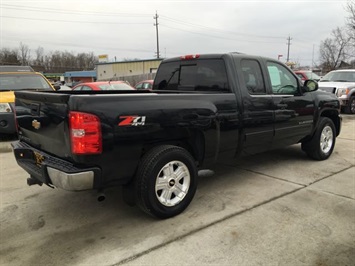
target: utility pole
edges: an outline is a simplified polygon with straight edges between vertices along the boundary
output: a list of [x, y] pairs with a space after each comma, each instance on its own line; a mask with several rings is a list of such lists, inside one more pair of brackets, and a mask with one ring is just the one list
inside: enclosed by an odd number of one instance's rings
[[289, 54], [292, 37], [291, 39], [290, 35], [287, 39], [288, 42], [287, 43], [288, 47], [287, 58], [286, 62], [289, 62]]
[[313, 74], [314, 59], [314, 47], [315, 47], [313, 43], [312, 59], [311, 66], [311, 70]]
[[156, 27], [156, 31], [157, 47], [157, 56], [158, 60], [160, 58], [159, 43], [158, 27], [159, 23], [158, 25], [158, 17], [159, 17], [157, 13], [157, 10], [156, 13], [154, 17], [152, 18], [155, 19], [155, 24], [152, 24]]

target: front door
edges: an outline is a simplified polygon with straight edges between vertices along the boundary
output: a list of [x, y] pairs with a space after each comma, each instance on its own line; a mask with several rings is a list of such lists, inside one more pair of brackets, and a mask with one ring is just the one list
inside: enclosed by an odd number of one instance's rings
[[314, 103], [311, 93], [302, 93], [301, 88], [301, 84], [291, 70], [283, 65], [273, 61], [267, 61], [267, 69], [270, 80], [269, 86], [272, 93], [273, 104], [275, 111], [275, 129], [273, 143], [273, 147], [275, 148], [297, 143], [306, 136], [312, 132], [313, 120], [315, 110]]

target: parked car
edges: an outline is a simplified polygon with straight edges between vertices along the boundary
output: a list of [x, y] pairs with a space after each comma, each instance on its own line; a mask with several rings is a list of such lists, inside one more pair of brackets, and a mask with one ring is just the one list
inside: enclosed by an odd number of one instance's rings
[[59, 91], [70, 90], [72, 90], [72, 88], [66, 85], [60, 85], [60, 87]]
[[154, 80], [144, 80], [140, 82], [135, 85], [135, 89], [140, 90], [148, 90], [152, 89]]
[[348, 69], [344, 70], [335, 70], [330, 72], [323, 77], [319, 82], [319, 89], [325, 91], [332, 93], [336, 95], [340, 101], [343, 111], [350, 114], [355, 114], [355, 69]]
[[303, 81], [308, 80], [313, 80], [318, 81], [320, 80], [320, 76], [319, 76], [313, 72], [309, 70], [298, 70], [294, 71], [297, 76]]
[[14, 110], [14, 102], [15, 100], [14, 91], [25, 90], [47, 90], [52, 91], [59, 88], [59, 86], [52, 86], [48, 80], [40, 73], [36, 72], [29, 66], [0, 66], [0, 135], [12, 135], [17, 132], [15, 123]]
[[78, 90], [85, 91], [94, 91], [121, 90], [133, 90], [135, 89], [124, 81], [101, 81], [99, 82], [89, 82], [81, 83], [73, 87], [73, 90], [78, 91]]

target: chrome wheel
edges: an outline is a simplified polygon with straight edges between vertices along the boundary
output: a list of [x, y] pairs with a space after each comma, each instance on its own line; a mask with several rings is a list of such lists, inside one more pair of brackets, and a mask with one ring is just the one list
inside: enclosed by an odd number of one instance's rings
[[333, 132], [332, 128], [328, 125], [324, 127], [321, 134], [320, 143], [320, 148], [323, 153], [326, 154], [332, 149], [333, 141]]
[[191, 179], [189, 170], [187, 166], [183, 163], [179, 161], [172, 161], [163, 166], [161, 170], [160, 170], [156, 179], [155, 188], [155, 192], [156, 196], [160, 203], [166, 206], [171, 207], [176, 205], [184, 199], [188, 192], [190, 185]]

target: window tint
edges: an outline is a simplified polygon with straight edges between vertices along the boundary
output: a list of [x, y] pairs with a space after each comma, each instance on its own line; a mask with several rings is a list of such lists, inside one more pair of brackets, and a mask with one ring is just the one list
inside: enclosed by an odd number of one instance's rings
[[197, 65], [182, 65], [180, 68], [180, 74], [179, 87], [183, 90], [195, 90], [196, 81]]
[[266, 89], [261, 70], [261, 68], [258, 62], [254, 60], [242, 60], [242, 69], [244, 82], [250, 94], [266, 94]]
[[153, 90], [177, 90], [177, 86], [179, 73], [179, 69], [180, 67], [179, 62], [171, 62], [167, 63], [163, 63], [159, 68], [155, 79]]
[[229, 89], [226, 71], [224, 61], [220, 59], [210, 59], [206, 60], [186, 61], [173, 62], [162, 64], [158, 71], [154, 84], [153, 90], [170, 90], [193, 91], [206, 91], [227, 92], [231, 91]]
[[295, 95], [298, 90], [298, 84], [297, 80], [292, 74], [290, 70], [282, 65], [272, 62], [268, 62], [267, 67], [270, 79], [271, 80], [272, 90], [274, 94], [290, 94]]

